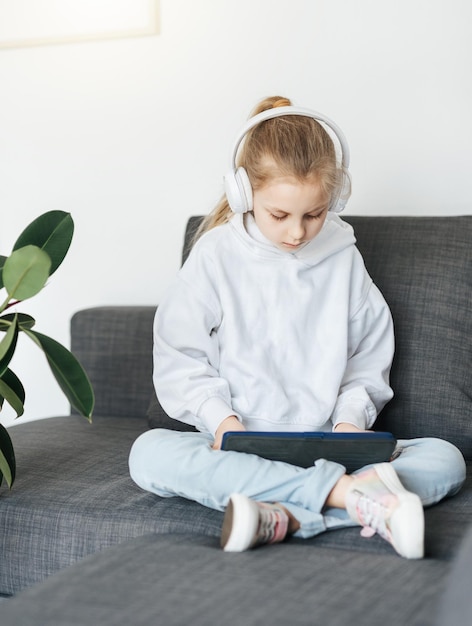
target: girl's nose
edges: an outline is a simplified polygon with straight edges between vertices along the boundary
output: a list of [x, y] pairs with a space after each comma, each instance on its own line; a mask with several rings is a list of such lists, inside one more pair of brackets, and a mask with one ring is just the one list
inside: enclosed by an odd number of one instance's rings
[[298, 241], [302, 239], [305, 233], [305, 229], [303, 223], [298, 221], [290, 224], [289, 231], [289, 235], [294, 241]]

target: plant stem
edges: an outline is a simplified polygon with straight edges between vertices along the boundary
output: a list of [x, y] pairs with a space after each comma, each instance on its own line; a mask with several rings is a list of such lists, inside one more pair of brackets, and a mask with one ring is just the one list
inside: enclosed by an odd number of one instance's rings
[[4, 308], [3, 310], [7, 310], [8, 308], [12, 307], [21, 303], [21, 300], [17, 300], [15, 301], [9, 302]]
[[9, 303], [8, 305], [10, 298], [8, 294], [7, 297], [5, 301], [4, 301], [2, 305], [0, 305], [0, 313], [1, 313], [5, 310], [6, 310], [9, 305]]

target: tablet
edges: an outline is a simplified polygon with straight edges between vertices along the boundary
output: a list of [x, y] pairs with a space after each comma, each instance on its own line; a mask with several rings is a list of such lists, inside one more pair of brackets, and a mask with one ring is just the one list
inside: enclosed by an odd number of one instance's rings
[[224, 434], [221, 449], [254, 454], [267, 459], [286, 462], [295, 465], [306, 468], [313, 466], [316, 460], [321, 458], [336, 462], [346, 467], [346, 471], [350, 473], [360, 468], [373, 463], [387, 462], [391, 459], [396, 445], [396, 438], [389, 432], [379, 432], [342, 433], [324, 432], [269, 432], [247, 431], [229, 431]]

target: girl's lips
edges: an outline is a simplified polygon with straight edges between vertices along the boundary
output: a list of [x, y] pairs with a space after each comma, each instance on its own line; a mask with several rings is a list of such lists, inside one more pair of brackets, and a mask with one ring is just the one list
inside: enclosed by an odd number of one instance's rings
[[292, 244], [284, 242], [283, 241], [282, 245], [291, 248], [297, 248], [301, 246], [303, 242], [301, 242], [297, 244]]

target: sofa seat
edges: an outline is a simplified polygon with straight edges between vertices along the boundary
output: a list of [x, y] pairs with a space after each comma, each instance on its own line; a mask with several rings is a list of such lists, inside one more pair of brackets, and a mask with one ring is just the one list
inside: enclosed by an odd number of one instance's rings
[[[309, 549], [303, 544], [281, 544], [236, 554], [220, 551], [217, 538], [192, 535], [152, 535], [148, 534], [90, 557], [2, 604], [2, 626], [29, 626], [66, 624], [70, 626], [97, 624], [104, 626], [164, 624], [168, 626], [206, 626], [216, 624], [254, 626], [269, 624], [276, 626], [309, 626], [316, 624], [339, 626], [354, 624], [365, 626], [432, 626], [441, 602], [450, 568], [438, 560], [408, 561], [383, 554], [361, 554], [347, 550]], [[459, 626], [459, 622], [447, 621], [443, 625]]]
[[[17, 453], [18, 477], [13, 490], [2, 492], [0, 523], [0, 594], [11, 595], [90, 554], [100, 551], [115, 544], [151, 533], [156, 534], [176, 533], [219, 537], [223, 514], [182, 498], [161, 498], [138, 488], [128, 476], [128, 457], [132, 442], [149, 427], [146, 419], [117, 417], [95, 417], [92, 424], [78, 416], [66, 416], [17, 425], [11, 428], [10, 433]], [[426, 511], [426, 555], [428, 559], [448, 561], [453, 558], [472, 518], [472, 478], [469, 474], [468, 482], [459, 495]], [[395, 561], [399, 558], [389, 544], [377, 536], [367, 539], [361, 537], [357, 527], [327, 532], [308, 540], [291, 539], [286, 543], [294, 546], [302, 543], [306, 552], [323, 547], [362, 553], [390, 555]]]
[[91, 425], [80, 416], [65, 416], [16, 425], [9, 430], [16, 451], [18, 475], [12, 491], [3, 490], [1, 496], [0, 533], [0, 595], [11, 595], [85, 556], [120, 542], [149, 533], [187, 532], [214, 536], [219, 535], [222, 515], [194, 503], [183, 499], [163, 500], [141, 490], [130, 479], [128, 469], [128, 455], [133, 441], [148, 428], [147, 419], [95, 417]]

